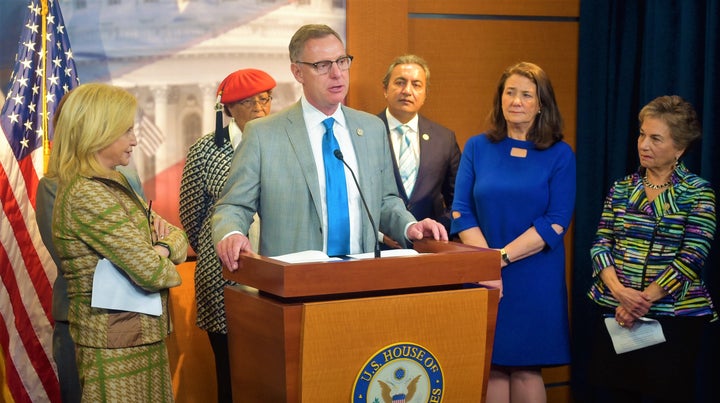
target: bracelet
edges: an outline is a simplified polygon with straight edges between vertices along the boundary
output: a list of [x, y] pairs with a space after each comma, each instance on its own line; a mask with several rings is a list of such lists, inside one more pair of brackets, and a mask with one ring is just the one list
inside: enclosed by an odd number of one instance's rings
[[500, 250], [500, 254], [501, 258], [505, 264], [510, 264], [511, 262], [505, 249], [503, 248], [501, 249]]

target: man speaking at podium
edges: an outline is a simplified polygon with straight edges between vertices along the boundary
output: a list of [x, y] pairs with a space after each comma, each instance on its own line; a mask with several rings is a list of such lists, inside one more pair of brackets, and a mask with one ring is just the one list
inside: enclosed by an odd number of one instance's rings
[[[441, 224], [428, 218], [417, 223], [400, 198], [393, 174], [391, 153], [384, 124], [375, 116], [340, 105], [348, 92], [349, 72], [353, 57], [348, 55], [339, 35], [327, 25], [305, 25], [294, 34], [289, 46], [292, 73], [303, 88], [303, 95], [297, 103], [278, 113], [248, 122], [243, 141], [233, 158], [228, 179], [212, 219], [213, 237], [217, 252], [224, 265], [232, 271], [237, 270], [240, 253], [252, 250], [246, 234], [256, 211], [261, 218], [259, 254], [273, 256], [307, 250], [324, 250], [330, 257], [372, 251], [376, 248], [378, 230], [407, 246], [409, 241], [430, 237], [437, 240], [447, 240], [447, 232]], [[368, 219], [365, 203], [372, 219]], [[353, 174], [359, 182], [356, 187]]]

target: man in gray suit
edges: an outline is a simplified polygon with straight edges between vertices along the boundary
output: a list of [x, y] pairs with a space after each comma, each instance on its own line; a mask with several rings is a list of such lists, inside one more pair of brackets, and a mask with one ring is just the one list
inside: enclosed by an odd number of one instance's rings
[[[348, 91], [351, 60], [338, 33], [324, 25], [305, 25], [295, 33], [289, 45], [292, 73], [304, 89], [300, 101], [279, 113], [248, 122], [242, 143], [233, 158], [228, 180], [213, 217], [213, 239], [219, 257], [228, 269], [237, 270], [239, 253], [252, 250], [246, 234], [255, 212], [259, 214], [261, 221], [260, 254], [270, 256], [314, 249], [330, 252], [328, 246], [336, 240], [335, 218], [329, 219], [328, 213], [334, 217], [340, 210], [326, 200], [327, 190], [334, 181], [325, 179], [339, 173], [324, 171], [334, 161], [323, 155], [323, 143], [328, 135], [337, 141], [332, 147], [355, 172], [374, 222], [379, 224], [379, 230], [406, 246], [410, 241], [430, 237], [439, 240], [447, 240], [447, 232], [441, 224], [431, 219], [416, 221], [399, 197], [393, 174], [391, 151], [383, 124], [377, 117], [341, 105]], [[368, 252], [374, 250], [376, 234], [365, 215], [360, 195], [349, 170], [341, 165], [339, 169], [345, 176], [346, 221], [349, 232], [348, 253]]]

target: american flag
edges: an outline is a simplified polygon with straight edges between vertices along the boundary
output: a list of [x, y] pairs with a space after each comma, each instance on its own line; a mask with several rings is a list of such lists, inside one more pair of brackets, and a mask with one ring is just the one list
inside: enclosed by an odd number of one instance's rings
[[138, 146], [147, 157], [154, 156], [158, 149], [165, 139], [164, 135], [160, 128], [156, 125], [152, 119], [140, 109], [135, 123], [135, 132], [137, 135]]
[[35, 219], [35, 206], [37, 185], [44, 172], [44, 158], [54, 135], [49, 123], [61, 97], [78, 84], [73, 58], [58, 0], [28, 0], [28, 10], [19, 42], [15, 64], [0, 119], [3, 134], [0, 138], [0, 195], [2, 202], [0, 221], [0, 276], [2, 282], [0, 293], [0, 371], [5, 371], [1, 386], [9, 395], [2, 396], [16, 402], [60, 402], [60, 390], [52, 356], [52, 327], [54, 323], [51, 314], [52, 285], [57, 274], [57, 270], [41, 240]]

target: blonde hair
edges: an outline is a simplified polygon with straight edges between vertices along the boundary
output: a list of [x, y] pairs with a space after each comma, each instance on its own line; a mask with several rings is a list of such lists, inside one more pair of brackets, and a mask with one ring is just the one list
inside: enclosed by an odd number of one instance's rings
[[133, 126], [137, 106], [137, 102], [134, 96], [122, 88], [100, 83], [91, 83], [81, 85], [67, 93], [61, 100], [54, 118], [54, 140], [46, 176], [57, 179], [61, 184], [69, 182], [74, 176], [81, 175], [90, 177], [107, 175], [107, 168], [100, 164], [96, 156], [97, 152], [112, 144]]

